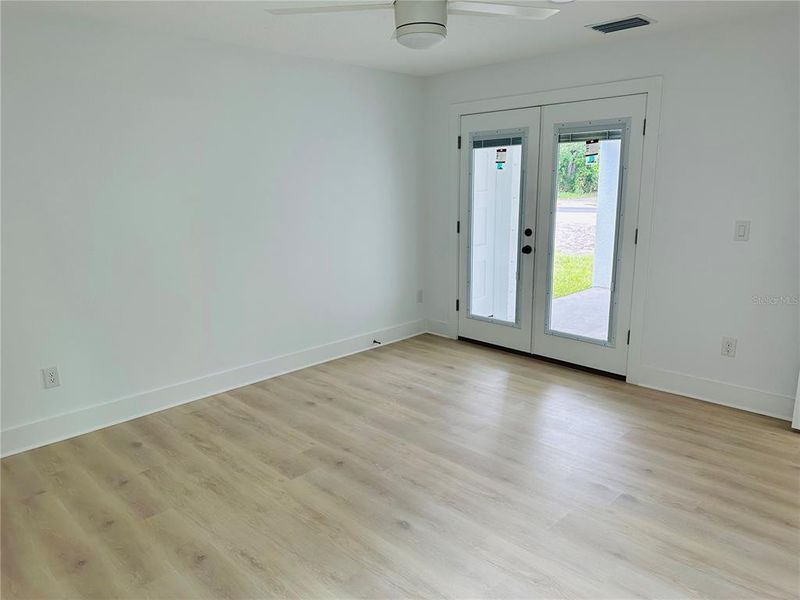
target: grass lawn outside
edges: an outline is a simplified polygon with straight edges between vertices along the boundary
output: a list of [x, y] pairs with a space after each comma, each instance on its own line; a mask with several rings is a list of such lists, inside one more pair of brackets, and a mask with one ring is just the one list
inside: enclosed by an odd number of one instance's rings
[[591, 288], [593, 276], [593, 254], [567, 254], [556, 251], [553, 274], [553, 298], [559, 298]]

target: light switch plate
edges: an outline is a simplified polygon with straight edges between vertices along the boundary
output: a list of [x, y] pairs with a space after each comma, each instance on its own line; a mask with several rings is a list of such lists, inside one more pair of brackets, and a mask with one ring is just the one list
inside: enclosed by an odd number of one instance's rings
[[748, 241], [749, 239], [750, 227], [751, 221], [736, 221], [735, 224], [734, 241]]

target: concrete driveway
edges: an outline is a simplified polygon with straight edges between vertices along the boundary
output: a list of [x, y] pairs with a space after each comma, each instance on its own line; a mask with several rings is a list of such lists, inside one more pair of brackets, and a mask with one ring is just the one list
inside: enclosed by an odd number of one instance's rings
[[555, 246], [557, 251], [567, 254], [592, 254], [595, 246], [595, 236], [597, 213], [595, 198], [585, 198], [572, 200], [559, 200], [557, 205]]

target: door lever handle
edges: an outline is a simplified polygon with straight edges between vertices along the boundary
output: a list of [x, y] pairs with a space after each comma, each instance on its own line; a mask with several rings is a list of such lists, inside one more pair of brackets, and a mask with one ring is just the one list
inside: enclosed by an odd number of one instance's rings
[[522, 247], [521, 252], [524, 254], [529, 254], [532, 252], [532, 248], [530, 245], [526, 245]]

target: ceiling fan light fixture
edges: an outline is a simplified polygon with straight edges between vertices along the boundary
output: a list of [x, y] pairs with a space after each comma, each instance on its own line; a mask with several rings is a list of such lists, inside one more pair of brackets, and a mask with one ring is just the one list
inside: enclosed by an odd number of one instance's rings
[[390, 9], [394, 10], [395, 28], [392, 38], [405, 47], [421, 50], [430, 48], [444, 41], [447, 36], [447, 21], [448, 13], [452, 14], [483, 17], [500, 17], [538, 21], [546, 19], [558, 13], [560, 9], [536, 7], [516, 2], [509, 3], [494, 1], [466, 0], [318, 0], [319, 4], [313, 0], [295, 1], [286, 6], [267, 8], [270, 13], [282, 15], [347, 12]]
[[446, 27], [440, 24], [432, 23], [415, 23], [396, 28], [396, 39], [398, 43], [406, 47], [419, 50], [431, 48], [445, 40], [447, 33]]

